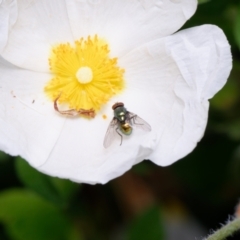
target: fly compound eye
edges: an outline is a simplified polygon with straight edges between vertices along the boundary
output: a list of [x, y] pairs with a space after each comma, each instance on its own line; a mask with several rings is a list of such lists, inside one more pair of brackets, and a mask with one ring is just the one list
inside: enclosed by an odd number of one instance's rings
[[118, 107], [123, 107], [125, 105], [121, 102], [119, 102], [115, 103], [112, 107], [113, 111], [114, 110]]

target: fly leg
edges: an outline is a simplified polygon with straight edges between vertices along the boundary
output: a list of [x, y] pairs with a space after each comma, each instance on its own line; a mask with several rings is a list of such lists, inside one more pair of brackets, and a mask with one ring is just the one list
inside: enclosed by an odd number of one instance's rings
[[122, 135], [118, 132], [119, 128], [118, 127], [115, 129], [116, 133], [121, 137], [120, 147], [122, 144]]

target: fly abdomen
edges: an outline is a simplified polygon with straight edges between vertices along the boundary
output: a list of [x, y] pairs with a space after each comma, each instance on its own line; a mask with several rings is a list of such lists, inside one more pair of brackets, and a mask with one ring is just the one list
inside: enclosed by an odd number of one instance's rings
[[121, 124], [120, 125], [120, 129], [122, 133], [126, 135], [130, 135], [132, 132], [132, 127], [127, 123], [123, 123]]

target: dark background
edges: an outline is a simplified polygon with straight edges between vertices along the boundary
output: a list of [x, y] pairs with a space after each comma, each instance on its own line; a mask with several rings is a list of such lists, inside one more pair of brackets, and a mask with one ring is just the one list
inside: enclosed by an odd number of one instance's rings
[[[96, 185], [76, 184], [69, 181], [50, 177], [42, 174], [33, 169], [23, 160], [19, 158], [13, 158], [0, 152], [0, 240], [160, 240], [200, 240], [214, 229], [219, 228], [221, 223], [225, 223], [233, 215], [240, 196], [240, 51], [240, 2], [235, 0], [214, 0], [201, 2], [195, 15], [182, 28], [187, 28], [204, 24], [214, 24], [223, 29], [232, 47], [233, 61], [233, 69], [226, 85], [211, 101], [208, 124], [205, 135], [194, 151], [183, 159], [168, 167], [158, 167], [149, 161], [145, 161], [135, 166], [129, 172], [105, 185]], [[236, 234], [227, 240], [240, 239], [240, 234]]]

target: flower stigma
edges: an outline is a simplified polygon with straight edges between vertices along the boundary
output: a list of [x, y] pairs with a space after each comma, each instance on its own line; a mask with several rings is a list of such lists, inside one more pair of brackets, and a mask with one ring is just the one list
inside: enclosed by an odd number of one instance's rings
[[79, 69], [76, 74], [76, 77], [79, 82], [79, 83], [84, 84], [91, 82], [93, 78], [93, 74], [91, 68], [87, 67], [83, 67], [79, 68]]
[[82, 38], [74, 43], [74, 47], [67, 43], [59, 44], [52, 48], [49, 60], [50, 69], [53, 75], [52, 79], [47, 84], [44, 89], [44, 90], [47, 95], [53, 102], [58, 98], [58, 104], [67, 104], [69, 108], [79, 111], [79, 109], [92, 109], [96, 111], [100, 109], [102, 105], [107, 103], [109, 99], [120, 92], [124, 89], [124, 70], [117, 65], [118, 59], [109, 57], [109, 52], [110, 52], [108, 44], [102, 39], [101, 39], [96, 35], [92, 37], [88, 36], [86, 39]]

